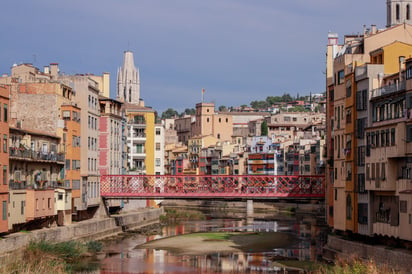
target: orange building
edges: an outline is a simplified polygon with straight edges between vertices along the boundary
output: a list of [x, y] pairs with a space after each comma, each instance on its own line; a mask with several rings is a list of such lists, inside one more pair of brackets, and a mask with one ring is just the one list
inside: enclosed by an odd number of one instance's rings
[[9, 162], [8, 151], [9, 127], [8, 123], [9, 115], [8, 109], [9, 103], [9, 87], [7, 86], [0, 85], [0, 144], [2, 144], [0, 147], [0, 204], [1, 211], [0, 226], [0, 234], [8, 231], [8, 172]]
[[[61, 106], [62, 116], [64, 123], [64, 133], [65, 137], [63, 142], [65, 146], [65, 188], [72, 188], [72, 206], [74, 206], [76, 200], [81, 200], [81, 194], [80, 187], [81, 189], [80, 162], [80, 138], [81, 134], [80, 119], [80, 108], [73, 104], [64, 104]], [[74, 208], [72, 208], [72, 212], [74, 212]]]

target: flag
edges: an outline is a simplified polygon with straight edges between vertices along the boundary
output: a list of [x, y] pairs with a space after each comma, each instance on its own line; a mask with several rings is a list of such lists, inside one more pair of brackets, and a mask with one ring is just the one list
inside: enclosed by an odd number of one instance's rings
[[205, 89], [203, 87], [202, 92], [203, 93], [205, 93]]

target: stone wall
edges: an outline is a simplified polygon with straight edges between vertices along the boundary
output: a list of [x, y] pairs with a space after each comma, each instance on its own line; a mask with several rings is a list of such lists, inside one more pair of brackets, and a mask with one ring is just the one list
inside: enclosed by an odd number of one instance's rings
[[372, 259], [378, 264], [386, 264], [392, 267], [408, 272], [412, 272], [412, 252], [407, 250], [395, 249], [391, 249], [385, 246], [369, 245], [357, 242], [345, 240], [337, 236], [333, 236], [329, 235], [327, 246], [324, 248], [332, 252], [341, 257], [347, 258], [350, 257], [356, 257], [364, 259]]
[[6, 236], [0, 240], [0, 254], [2, 254], [20, 249], [24, 247], [31, 241], [45, 240], [52, 242], [62, 242], [72, 240], [97, 240], [106, 237], [118, 234], [122, 232], [122, 226], [117, 226], [115, 218], [123, 217], [123, 225], [131, 229], [153, 224], [159, 220], [159, 216], [163, 213], [163, 208], [159, 209], [146, 209], [141, 211], [118, 216], [84, 221], [67, 226], [48, 228], [26, 232], [14, 233]]

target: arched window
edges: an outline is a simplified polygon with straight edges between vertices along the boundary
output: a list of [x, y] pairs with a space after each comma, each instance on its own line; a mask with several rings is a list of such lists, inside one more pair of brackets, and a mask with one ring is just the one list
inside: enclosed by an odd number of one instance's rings
[[352, 210], [351, 197], [348, 193], [346, 200], [346, 216], [347, 220], [351, 220], [352, 218]]
[[400, 20], [400, 8], [399, 4], [396, 4], [396, 20]]
[[410, 5], [408, 5], [410, 4], [406, 5], [406, 20], [410, 20]]
[[130, 86], [129, 91], [129, 102], [131, 102], [131, 98], [132, 90]]

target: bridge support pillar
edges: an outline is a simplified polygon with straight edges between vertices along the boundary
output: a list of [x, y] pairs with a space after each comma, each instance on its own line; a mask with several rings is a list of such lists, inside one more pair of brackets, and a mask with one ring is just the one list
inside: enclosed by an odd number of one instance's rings
[[254, 209], [253, 200], [247, 200], [246, 211], [247, 218], [248, 217], [253, 217], [254, 211]]

